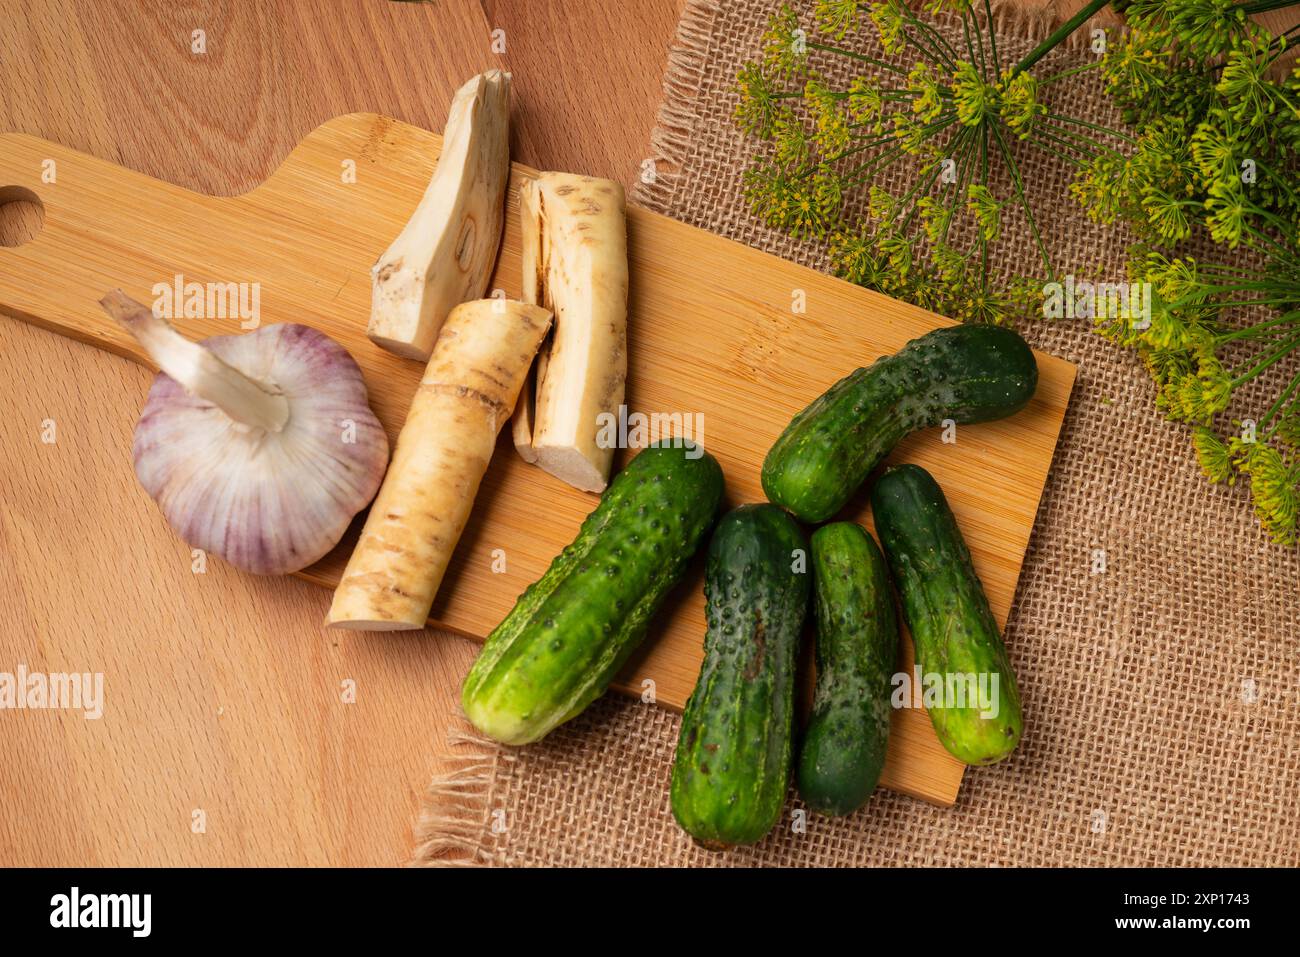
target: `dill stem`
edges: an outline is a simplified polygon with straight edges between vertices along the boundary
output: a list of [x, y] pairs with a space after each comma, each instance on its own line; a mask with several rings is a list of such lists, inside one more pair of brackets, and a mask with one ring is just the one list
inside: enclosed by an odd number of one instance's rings
[[810, 49], [838, 54], [857, 61], [862, 62], [899, 75], [906, 76], [907, 71], [893, 64], [837, 46], [820, 42], [808, 41], [805, 46]]
[[[1271, 407], [1260, 425], [1261, 428], [1267, 427], [1286, 405], [1300, 387], [1300, 371], [1291, 380], [1287, 387]], [[1276, 425], [1266, 433], [1266, 438], [1270, 438], [1276, 429]]]
[[1030, 68], [1062, 42], [1086, 21], [1107, 4], [1110, 0], [1093, 0], [1050, 35], [1012, 69], [1013, 76]]
[[1262, 331], [1273, 329], [1279, 326], [1293, 324], [1300, 316], [1300, 311], [1293, 310], [1275, 318], [1261, 323], [1220, 336], [1216, 341], [1220, 344], [1244, 338], [1252, 338], [1258, 335]]
[[1255, 366], [1247, 372], [1235, 378], [1230, 384], [1230, 389], [1235, 390], [1240, 386], [1261, 374], [1300, 346], [1300, 334], [1294, 334], [1283, 342]]

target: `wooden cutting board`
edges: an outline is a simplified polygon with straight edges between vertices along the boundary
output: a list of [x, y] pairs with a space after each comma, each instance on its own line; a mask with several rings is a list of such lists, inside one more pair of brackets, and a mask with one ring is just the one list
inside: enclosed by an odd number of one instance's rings
[[[101, 313], [96, 301], [113, 286], [149, 303], [156, 283], [258, 283], [261, 322], [296, 321], [320, 328], [348, 347], [365, 372], [373, 408], [394, 440], [423, 367], [377, 348], [364, 336], [370, 298], [369, 267], [401, 228], [423, 191], [438, 156], [439, 136], [379, 115], [350, 113], [313, 130], [264, 184], [238, 197], [203, 196], [28, 135], [0, 135], [0, 202], [37, 198], [45, 210], [41, 232], [24, 246], [0, 249], [0, 311], [139, 361], [147, 361], [134, 341]], [[629, 207], [630, 315], [628, 406], [632, 412], [674, 414], [704, 425], [700, 439], [724, 466], [728, 505], [763, 500], [758, 468], [766, 451], [794, 413], [847, 372], [948, 321], [930, 313], [635, 207]], [[921, 463], [941, 482], [963, 529], [998, 622], [1004, 625], [1076, 371], [1069, 363], [1039, 353], [1040, 389], [1029, 407], [1007, 421], [958, 428], [955, 444], [944, 444], [937, 429], [908, 438], [891, 458]], [[506, 429], [432, 613], [436, 623], [481, 640], [572, 537], [597, 500], [521, 462]], [[704, 628], [701, 562], [667, 602], [619, 686], [678, 710], [684, 705], [698, 672]], [[955, 801], [964, 768], [940, 746], [923, 711], [896, 711], [883, 784], [944, 805]], [[534, 171], [514, 166], [506, 232], [493, 286], [514, 298], [520, 285], [517, 183]], [[337, 550], [301, 576], [332, 587], [343, 568], [359, 522]], [[240, 332], [240, 317], [178, 319], [177, 324], [190, 337]], [[865, 495], [858, 495], [843, 514], [870, 524]], [[910, 643], [905, 643], [899, 669], [912, 667]]]

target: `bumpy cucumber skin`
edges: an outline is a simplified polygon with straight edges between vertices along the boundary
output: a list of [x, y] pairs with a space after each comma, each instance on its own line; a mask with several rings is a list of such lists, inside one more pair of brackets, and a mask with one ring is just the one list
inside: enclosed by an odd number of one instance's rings
[[683, 716], [671, 779], [671, 806], [678, 823], [699, 842], [710, 849], [760, 841], [779, 819], [788, 789], [797, 653], [810, 587], [805, 539], [797, 524], [776, 505], [744, 505], [728, 513], [719, 522], [709, 548], [706, 570], [707, 627], [701, 672]]
[[761, 472], [762, 485], [769, 500], [784, 507], [806, 522], [819, 523], [835, 515], [890, 450], [909, 433], [950, 419], [963, 424], [988, 421], [1011, 415], [1026, 405], [1036, 389], [1038, 373], [1033, 353], [1020, 335], [1007, 328], [984, 325], [966, 325], [940, 328], [912, 341], [899, 351], [847, 376], [797, 414], [767, 454]]
[[627, 658], [642, 640], [653, 612], [681, 575], [716, 519], [723, 491], [723, 474], [716, 460], [701, 448], [672, 446], [671, 439], [645, 448], [617, 475], [572, 542], [552, 562], [546, 573], [523, 593], [512, 610], [489, 637], [463, 684], [462, 707], [470, 722], [483, 733], [503, 743], [515, 745], [537, 741], [560, 724], [576, 716], [605, 691]]
[[798, 766], [799, 791], [807, 806], [825, 815], [847, 815], [862, 806], [875, 788], [884, 765], [891, 718], [891, 679], [896, 663], [899, 637], [894, 604], [884, 557], [870, 535], [857, 523], [841, 522], [820, 527], [811, 538], [817, 632], [816, 645], [817, 680], [812, 713], [804, 734]]
[[1020, 697], [1012, 668], [983, 588], [974, 571], [969, 552], [942, 490], [926, 470], [910, 463], [887, 471], [873, 487], [871, 502], [877, 530], [896, 586], [922, 673], [999, 675], [997, 717], [983, 718], [978, 703], [965, 707], [929, 708], [930, 718], [942, 745], [961, 761], [975, 765], [991, 764], [1006, 758], [1017, 746], [1023, 733]]

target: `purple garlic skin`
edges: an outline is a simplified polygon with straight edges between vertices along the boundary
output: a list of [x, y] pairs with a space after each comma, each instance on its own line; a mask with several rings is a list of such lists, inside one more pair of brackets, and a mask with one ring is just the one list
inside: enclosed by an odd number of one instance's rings
[[210, 402], [192, 395], [166, 373], [156, 375], [134, 434], [133, 459], [139, 482], [158, 503], [170, 525], [188, 544], [219, 556], [240, 569], [257, 574], [282, 574], [297, 571], [321, 559], [340, 541], [352, 518], [374, 498], [386, 468], [390, 446], [383, 428], [371, 410], [361, 370], [347, 351], [325, 334], [300, 324], [272, 324], [245, 334], [209, 338], [200, 343], [224, 362], [289, 399], [290, 415], [279, 433], [239, 424]]

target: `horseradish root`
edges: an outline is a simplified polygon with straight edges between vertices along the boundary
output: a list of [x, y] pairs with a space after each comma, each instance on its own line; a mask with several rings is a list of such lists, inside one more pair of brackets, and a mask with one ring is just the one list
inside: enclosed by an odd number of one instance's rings
[[473, 78], [454, 94], [438, 163], [419, 205], [399, 235], [372, 268], [372, 308], [367, 335], [380, 346], [399, 355], [427, 361], [445, 319], [455, 305], [485, 294], [497, 253], [503, 226], [505, 192], [510, 172], [508, 137], [510, 74], [494, 69]]
[[535, 395], [522, 403], [511, 430], [519, 454], [569, 484], [586, 491], [602, 491], [608, 483], [614, 451], [613, 443], [600, 440], [602, 413], [616, 414], [623, 401], [627, 361], [626, 330], [628, 271], [623, 189], [610, 180], [551, 172], [523, 185], [520, 191], [524, 299], [554, 312], [554, 331], [537, 359]]
[[444, 326], [400, 434], [390, 467], [335, 594], [326, 623], [330, 625], [367, 630], [402, 630], [423, 628], [455, 547], [464, 528], [502, 426], [510, 416], [537, 349], [551, 325], [551, 314], [538, 306], [499, 299], [468, 302], [453, 309]]
[[101, 300], [101, 306], [136, 338], [161, 370], [153, 383], [134, 434], [133, 455], [137, 476], [175, 531], [190, 545], [218, 555], [238, 568], [261, 575], [294, 572], [320, 559], [340, 540], [354, 515], [376, 495], [388, 457], [387, 436], [371, 411], [360, 369], [344, 348], [322, 333], [300, 324], [273, 324], [245, 334], [215, 337], [198, 343], [188, 340], [148, 308], [115, 289]]

